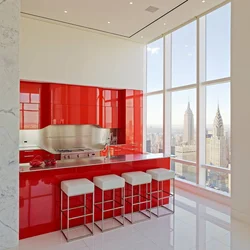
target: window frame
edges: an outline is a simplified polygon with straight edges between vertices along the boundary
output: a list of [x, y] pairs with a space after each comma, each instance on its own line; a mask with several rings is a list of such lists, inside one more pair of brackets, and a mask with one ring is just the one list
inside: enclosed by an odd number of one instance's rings
[[[206, 171], [209, 170], [225, 173], [231, 175], [231, 167], [226, 169], [219, 166], [214, 166], [206, 164], [206, 146], [205, 142], [206, 140], [205, 136], [206, 126], [206, 87], [208, 86], [227, 83], [231, 83], [231, 76], [207, 81], [206, 78], [206, 15], [232, 2], [230, 0], [223, 3], [195, 18], [194, 18], [154, 40], [163, 38], [163, 89], [161, 90], [151, 92], [147, 92], [147, 85], [144, 89], [145, 93], [144, 103], [144, 115], [146, 117], [147, 97], [152, 95], [163, 94], [163, 152], [171, 157], [171, 161], [187, 165], [196, 166], [196, 185], [210, 191], [221, 194], [225, 196], [231, 196], [231, 186], [229, 193], [223, 192], [219, 190], [212, 189], [206, 186]], [[187, 90], [190, 89], [195, 89], [196, 91], [196, 162], [192, 162], [171, 156], [171, 138], [172, 132], [171, 124], [172, 100], [171, 96], [173, 92]], [[196, 61], [196, 83], [177, 87], [171, 87], [172, 79], [172, 33], [176, 30], [193, 22], [196, 21], [196, 25], [197, 29], [196, 34]], [[178, 178], [178, 181], [184, 182], [193, 185], [193, 183]], [[146, 146], [146, 137], [144, 137], [144, 150]], [[147, 136], [147, 122], [144, 130]], [[144, 122], [148, 120], [144, 118]]]

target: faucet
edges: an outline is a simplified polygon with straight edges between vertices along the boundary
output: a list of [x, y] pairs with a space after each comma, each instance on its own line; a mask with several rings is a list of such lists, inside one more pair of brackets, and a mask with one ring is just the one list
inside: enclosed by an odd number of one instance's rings
[[109, 138], [107, 138], [107, 141], [105, 145], [105, 149], [107, 149], [106, 159], [110, 159], [111, 157], [110, 151], [111, 139], [112, 134], [111, 133]]

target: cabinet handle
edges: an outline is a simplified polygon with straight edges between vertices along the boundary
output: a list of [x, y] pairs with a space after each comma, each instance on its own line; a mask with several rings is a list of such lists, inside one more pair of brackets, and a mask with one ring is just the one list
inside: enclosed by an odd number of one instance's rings
[[28, 151], [23, 151], [29, 153], [34, 152], [34, 150], [33, 150], [26, 150]]
[[34, 157], [34, 155], [25, 155], [24, 158]]

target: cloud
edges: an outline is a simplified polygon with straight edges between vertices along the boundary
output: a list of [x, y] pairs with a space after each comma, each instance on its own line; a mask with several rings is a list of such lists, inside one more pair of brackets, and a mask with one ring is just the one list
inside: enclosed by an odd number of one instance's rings
[[157, 47], [153, 48], [148, 47], [147, 50], [149, 52], [151, 52], [152, 56], [154, 54], [158, 54], [160, 50], [161, 49]]

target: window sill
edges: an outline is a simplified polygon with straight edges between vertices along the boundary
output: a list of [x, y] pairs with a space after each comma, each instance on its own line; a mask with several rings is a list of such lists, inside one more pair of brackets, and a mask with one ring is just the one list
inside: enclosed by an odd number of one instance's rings
[[176, 178], [176, 182], [175, 183], [176, 187], [177, 187], [191, 193], [195, 194], [222, 204], [225, 205], [230, 206], [231, 204], [231, 195], [220, 191], [205, 187], [204, 187], [188, 181]]

